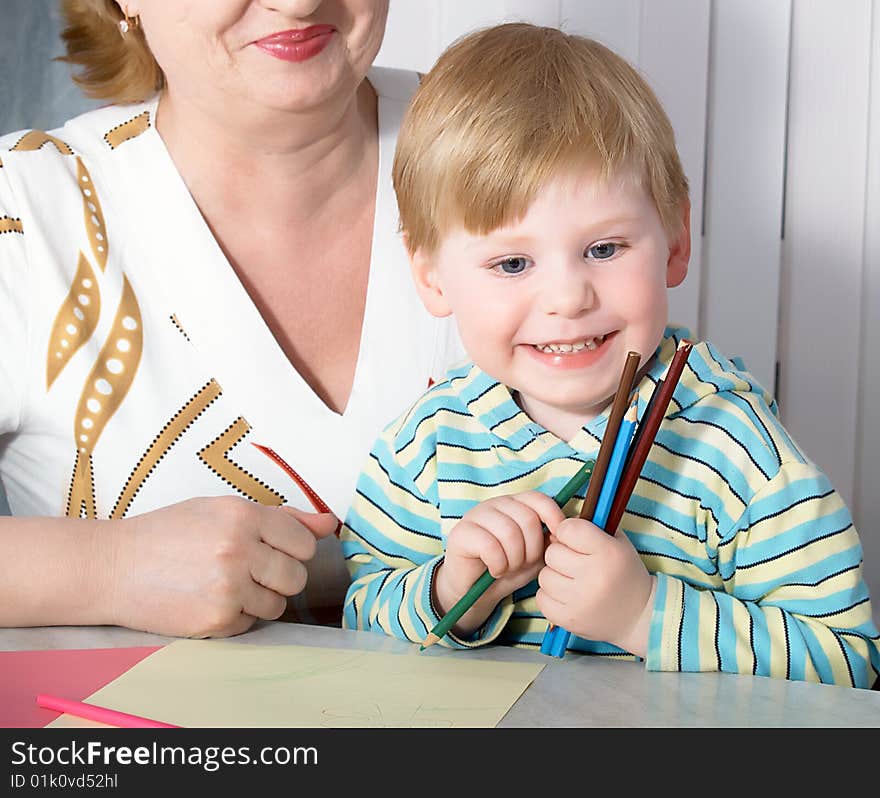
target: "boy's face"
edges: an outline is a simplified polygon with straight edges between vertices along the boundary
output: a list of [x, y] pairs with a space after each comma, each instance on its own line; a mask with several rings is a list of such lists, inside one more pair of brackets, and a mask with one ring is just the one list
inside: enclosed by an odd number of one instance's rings
[[628, 351], [640, 352], [643, 367], [660, 343], [667, 320], [667, 287], [678, 285], [686, 275], [689, 252], [688, 208], [683, 209], [682, 231], [670, 240], [651, 197], [635, 179], [600, 181], [593, 170], [585, 170], [570, 177], [551, 181], [538, 195], [523, 219], [484, 235], [475, 235], [458, 226], [444, 236], [434, 254], [413, 253], [413, 272], [424, 303], [435, 316], [454, 314], [463, 343], [473, 361], [488, 374], [519, 392], [522, 409], [545, 425], [557, 419], [576, 418], [579, 426], [602, 411], [616, 391]]

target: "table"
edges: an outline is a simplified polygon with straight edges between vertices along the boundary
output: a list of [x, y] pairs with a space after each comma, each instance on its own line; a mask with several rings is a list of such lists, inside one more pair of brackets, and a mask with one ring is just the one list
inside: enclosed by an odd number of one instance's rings
[[[499, 727], [848, 727], [880, 727], [880, 692], [762, 677], [716, 673], [650, 673], [639, 662], [607, 660], [569, 653], [562, 659], [545, 656], [536, 651], [498, 646], [466, 651], [454, 651], [435, 646], [424, 651], [420, 656], [447, 656], [543, 663], [545, 668], [500, 722]], [[100, 648], [161, 645], [171, 642], [170, 638], [114, 627], [42, 627], [0, 630], [0, 650]], [[281, 622], [259, 622], [248, 632], [228, 640], [259, 645], [293, 644], [404, 653], [413, 645], [379, 634]]]

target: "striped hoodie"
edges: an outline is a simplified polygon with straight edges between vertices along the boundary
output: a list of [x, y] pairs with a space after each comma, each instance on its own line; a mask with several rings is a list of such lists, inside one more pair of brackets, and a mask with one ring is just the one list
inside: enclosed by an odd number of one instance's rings
[[[779, 422], [776, 402], [739, 363], [722, 356], [709, 342], [694, 345], [620, 525], [658, 581], [645, 663], [649, 670], [737, 672], [868, 688], [880, 672], [880, 640], [862, 570], [862, 549], [848, 509], [824, 473], [808, 459]], [[473, 505], [496, 495], [538, 490], [553, 496], [586, 460], [595, 459], [608, 419], [608, 410], [585, 425], [571, 441], [563, 441], [530, 419], [516, 404], [509, 389], [470, 363], [454, 368], [383, 432], [368, 457], [341, 534], [344, 555], [353, 579], [346, 596], [343, 624], [346, 628], [377, 631], [419, 643], [440, 619], [431, 601], [431, 579], [443, 556], [446, 536]], [[500, 602], [483, 626], [468, 638], [446, 635], [438, 644], [461, 649], [496, 643], [538, 648], [548, 624], [535, 607], [536, 580]], [[640, 418], [658, 380], [662, 378], [682, 337], [692, 339], [688, 330], [668, 328], [648, 372], [639, 385]], [[568, 650], [627, 659], [636, 658], [612, 644], [571, 636]], [[564, 507], [566, 516], [578, 515], [584, 490]]]

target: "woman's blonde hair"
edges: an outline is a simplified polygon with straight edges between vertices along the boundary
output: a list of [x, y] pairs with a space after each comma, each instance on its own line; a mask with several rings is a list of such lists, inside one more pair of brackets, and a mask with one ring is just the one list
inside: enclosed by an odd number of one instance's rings
[[563, 171], [598, 166], [601, 177], [635, 175], [652, 196], [668, 234], [679, 231], [689, 188], [675, 145], [673, 129], [655, 94], [631, 65], [598, 42], [551, 28], [512, 22], [471, 33], [450, 46], [424, 78], [403, 120], [394, 160], [393, 177], [403, 231], [410, 251], [434, 251], [445, 229], [460, 223], [470, 232], [482, 235], [523, 216], [546, 181]]
[[165, 77], [149, 48], [139, 25], [132, 25], [125, 35], [121, 35], [118, 26], [123, 15], [118, 5], [112, 0], [61, 0], [61, 12], [65, 25], [61, 35], [66, 48], [66, 55], [57, 59], [82, 67], [81, 71], [73, 76], [74, 80], [88, 96], [118, 103], [136, 102], [147, 98], [163, 87]]

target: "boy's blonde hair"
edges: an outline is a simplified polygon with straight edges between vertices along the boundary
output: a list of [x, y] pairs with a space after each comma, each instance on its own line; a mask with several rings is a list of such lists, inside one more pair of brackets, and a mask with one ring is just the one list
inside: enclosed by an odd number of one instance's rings
[[81, 72], [72, 78], [88, 96], [117, 103], [137, 102], [148, 98], [164, 86], [164, 74], [152, 54], [140, 27], [133, 25], [124, 36], [120, 34], [118, 23], [124, 17], [119, 7], [113, 0], [61, 0], [61, 12], [65, 25], [62, 35], [67, 55], [57, 59], [82, 67]]
[[602, 179], [635, 175], [652, 196], [667, 232], [672, 236], [682, 228], [682, 209], [688, 198], [688, 184], [681, 165], [669, 119], [651, 89], [631, 65], [598, 42], [552, 28], [513, 22], [471, 33], [450, 46], [424, 78], [403, 120], [393, 166], [393, 181], [408, 249], [434, 252], [444, 231], [458, 223], [474, 234], [484, 234], [522, 217], [545, 182], [567, 170], [598, 166]]

